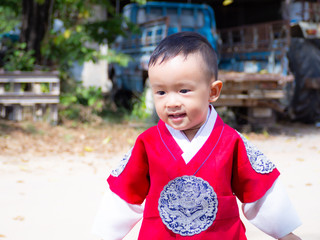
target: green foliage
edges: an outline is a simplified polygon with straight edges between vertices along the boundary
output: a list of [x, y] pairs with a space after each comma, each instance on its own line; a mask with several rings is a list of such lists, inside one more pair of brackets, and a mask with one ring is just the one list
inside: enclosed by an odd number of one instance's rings
[[92, 108], [98, 113], [102, 111], [103, 103], [103, 95], [101, 89], [96, 87], [90, 86], [89, 88], [81, 87], [83, 86], [79, 86], [75, 89], [75, 93], [63, 93], [61, 96], [60, 100], [61, 104], [67, 107], [72, 105], [75, 104], [80, 104], [84, 106], [94, 107]]
[[122, 22], [125, 20], [120, 16], [116, 16], [112, 18], [112, 19], [100, 21], [90, 22], [84, 25], [86, 31], [92, 38], [95, 42], [99, 43], [114, 42], [117, 36], [122, 35], [124, 35], [124, 32], [122, 28]]
[[[63, 22], [63, 27], [60, 29], [55, 31], [51, 29], [42, 47], [42, 53], [49, 62], [59, 65], [59, 68], [65, 69], [70, 67], [74, 61], [81, 63], [92, 60], [94, 62], [102, 58], [108, 58], [108, 56], [101, 55], [98, 50], [98, 44], [110, 44], [120, 35], [124, 36], [125, 32], [122, 26], [125, 19], [120, 15], [115, 14], [115, 10], [110, 1], [104, 0], [89, 0], [85, 1], [81, 0], [56, 0], [54, 6], [54, 19], [58, 19]], [[105, 8], [108, 12], [108, 18], [104, 20], [97, 18], [97, 10], [102, 8]], [[110, 56], [110, 60], [118, 61], [126, 56], [120, 55], [118, 57]], [[129, 23], [130, 31], [137, 31], [137, 26]]]
[[5, 83], [4, 86], [4, 90], [5, 92], [9, 92], [11, 89], [11, 84], [9, 83]]
[[49, 93], [50, 92], [50, 88], [49, 83], [40, 83], [41, 92], [44, 93]]
[[138, 4], [142, 4], [140, 5], [146, 4], [147, 1], [145, 0], [131, 0], [131, 2], [137, 2]]
[[122, 53], [116, 53], [114, 50], [110, 49], [109, 51], [108, 49], [108, 54], [107, 56], [103, 56], [102, 58], [107, 60], [109, 64], [110, 63], [116, 63], [120, 65], [120, 66], [124, 66], [124, 67], [128, 65], [128, 63], [133, 59], [130, 56]]
[[[115, 13], [115, 8], [111, 0], [55, 0], [53, 6], [51, 27], [45, 37], [41, 46], [42, 64], [51, 68], [56, 69], [64, 73], [65, 78], [61, 79], [63, 81], [71, 78], [65, 75], [76, 60], [80, 64], [87, 61], [97, 62], [100, 59], [108, 59], [109, 62], [115, 62], [126, 66], [130, 60], [125, 54], [117, 54], [110, 50], [107, 55], [100, 55], [98, 44], [110, 44], [115, 40], [117, 36], [125, 36], [124, 21], [131, 32], [138, 32], [137, 26], [130, 23], [120, 15]], [[21, 1], [17, 0], [2, 0], [0, 5], [0, 31], [7, 31], [11, 30], [19, 24], [22, 7]], [[26, 69], [32, 69], [31, 65], [35, 63], [33, 56], [33, 51], [27, 51], [22, 55], [21, 48], [17, 48], [15, 53], [5, 60], [9, 62], [6, 68], [11, 70], [17, 67], [21, 70]], [[108, 16], [106, 20], [97, 19], [97, 9], [106, 9]], [[53, 29], [54, 24], [53, 19], [59, 19], [63, 24], [60, 29]], [[145, 0], [137, 0], [132, 2], [145, 3]], [[43, 3], [43, 0], [34, 0], [38, 3]]]
[[90, 86], [89, 88], [79, 87], [76, 90], [76, 95], [79, 103], [85, 106], [88, 106], [93, 107], [96, 112], [101, 112], [103, 105], [103, 97], [101, 88]]
[[[64, 25], [59, 29], [51, 29], [44, 40], [42, 45], [41, 52], [45, 63], [52, 66], [56, 66], [61, 73], [61, 79], [62, 91], [65, 91], [72, 80], [68, 71], [76, 61], [81, 64], [87, 61], [91, 61], [96, 62], [101, 59], [105, 59], [110, 63], [114, 62], [123, 66], [127, 66], [131, 59], [125, 54], [118, 53], [109, 49], [106, 55], [102, 54], [99, 50], [99, 44], [110, 44], [115, 40], [117, 36], [125, 36], [126, 32], [123, 28], [125, 22], [130, 32], [139, 32], [138, 27], [122, 17], [122, 15], [115, 14], [114, 6], [107, 0], [55, 0], [54, 9], [54, 19], [59, 19]], [[108, 18], [105, 20], [95, 18], [99, 13], [97, 6], [104, 8], [108, 11]]]
[[140, 31], [139, 26], [133, 23], [132, 23], [126, 18], [121, 15], [116, 15], [111, 18], [106, 20], [100, 21], [91, 22], [85, 25], [86, 30], [87, 32], [92, 38], [95, 42], [100, 43], [104, 43], [106, 42], [111, 43], [115, 41], [118, 36], [122, 36], [125, 37], [129, 32], [135, 34], [139, 33]]
[[94, 48], [86, 47], [83, 43], [90, 42], [90, 39], [86, 33], [82, 31], [80, 26], [76, 26], [73, 28], [68, 29], [61, 33], [56, 33], [52, 31], [50, 36], [47, 40], [47, 44], [42, 46], [41, 52], [45, 59], [46, 59], [54, 65], [58, 66], [59, 70], [66, 71], [71, 67], [73, 63], [77, 61], [81, 64], [86, 61], [90, 60], [95, 61], [98, 59], [98, 53]]
[[96, 116], [103, 118], [106, 121], [112, 122], [127, 121], [144, 122], [153, 121], [152, 117], [152, 113], [147, 109], [146, 102], [146, 96], [145, 92], [138, 98], [133, 99], [133, 107], [131, 111], [127, 109], [119, 107], [115, 108], [109, 105], [107, 100], [104, 97], [102, 93], [101, 88], [94, 87], [84, 88], [86, 87], [76, 86], [74, 93], [62, 93], [60, 100], [61, 109], [59, 111], [60, 119], [64, 119], [75, 120], [81, 122], [91, 122], [93, 117]]
[[4, 69], [7, 71], [13, 71], [17, 70], [24, 71], [31, 71], [34, 69], [35, 57], [33, 56], [34, 52], [34, 50], [26, 50], [26, 43], [13, 43], [12, 48], [9, 49], [6, 53], [4, 58], [5, 60]]
[[16, 8], [16, 5], [10, 5], [6, 6], [0, 6], [0, 33], [6, 33], [11, 31], [19, 24], [20, 20], [17, 16], [18, 16], [18, 12], [15, 11], [20, 8]]
[[[42, 64], [48, 68], [45, 69], [54, 69], [60, 71], [60, 78], [62, 94], [61, 97], [61, 105], [62, 109], [60, 112], [62, 116], [86, 122], [91, 114], [96, 115], [102, 114], [104, 110], [104, 103], [101, 89], [93, 88], [85, 88], [77, 86], [75, 81], [71, 78], [70, 69], [75, 62], [81, 64], [87, 61], [91, 61], [95, 62], [101, 59], [107, 59], [109, 63], [115, 62], [123, 66], [127, 66], [131, 59], [126, 55], [117, 53], [110, 48], [107, 55], [102, 55], [99, 50], [99, 44], [112, 44], [118, 36], [126, 36], [127, 33], [136, 33], [140, 30], [136, 25], [131, 23], [120, 14], [115, 13], [114, 1], [106, 0], [54, 0], [51, 19], [48, 30], [41, 44], [41, 54]], [[26, 71], [30, 71], [34, 70], [36, 59], [35, 60], [33, 50], [28, 51], [26, 47], [26, 43], [19, 43], [14, 45], [6, 46], [8, 50], [5, 58], [4, 69], [10, 71], [17, 70]], [[1, 0], [0, 7], [0, 31], [10, 31], [20, 23], [22, 8], [22, 0]], [[136, 103], [132, 115], [138, 118], [145, 118], [144, 107], [143, 103]], [[59, 19], [62, 23], [59, 29], [54, 28], [54, 20]], [[41, 85], [42, 92], [49, 92], [49, 86], [45, 85]], [[101, 13], [105, 14], [107, 10], [107, 19], [95, 17]], [[147, 0], [131, 0], [140, 4], [144, 4]], [[34, 2], [43, 3], [43, 0], [34, 0]], [[106, 9], [99, 13], [98, 9]], [[89, 112], [86, 110], [90, 108]]]
[[92, 115], [98, 115], [102, 112], [104, 104], [104, 100], [101, 88], [93, 87], [86, 88], [84, 87], [78, 86], [73, 93], [62, 93], [60, 98], [60, 102], [62, 106], [62, 108], [59, 112], [61, 118], [65, 118], [73, 120], [78, 120], [84, 122], [90, 121]]
[[26, 123], [26, 125], [24, 127], [25, 131], [30, 134], [34, 135], [38, 134], [40, 135], [44, 135], [44, 132], [42, 130], [38, 130], [38, 128], [34, 125], [30, 123]]
[[135, 100], [133, 104], [133, 109], [129, 117], [130, 119], [135, 120], [146, 120], [150, 118], [152, 114], [148, 111], [146, 103], [146, 91], [144, 91], [144, 92], [141, 97], [141, 98]]

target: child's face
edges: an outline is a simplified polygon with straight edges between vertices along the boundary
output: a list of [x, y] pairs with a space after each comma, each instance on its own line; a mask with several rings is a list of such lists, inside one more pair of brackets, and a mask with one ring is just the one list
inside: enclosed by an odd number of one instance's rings
[[149, 67], [149, 77], [151, 86], [153, 93], [156, 111], [160, 119], [175, 129], [184, 131], [187, 137], [191, 140], [202, 125], [205, 123], [208, 110], [209, 103], [217, 100], [219, 96], [222, 85], [221, 81], [217, 81], [213, 78], [209, 79], [205, 71], [205, 67], [202, 58], [199, 54], [191, 54], [186, 58], [179, 55], [160, 64], [158, 62], [154, 65]]

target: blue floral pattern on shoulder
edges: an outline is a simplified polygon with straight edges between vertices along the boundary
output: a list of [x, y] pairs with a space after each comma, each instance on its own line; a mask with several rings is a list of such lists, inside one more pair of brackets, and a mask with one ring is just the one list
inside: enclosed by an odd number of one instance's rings
[[243, 141], [246, 149], [248, 158], [253, 169], [258, 173], [263, 174], [267, 174], [271, 172], [276, 168], [275, 164], [270, 161], [258, 148], [246, 139], [243, 135], [238, 132], [238, 133]]
[[121, 160], [117, 167], [111, 171], [111, 175], [115, 177], [117, 177], [122, 173], [126, 166], [131, 156], [132, 150], [134, 148], [131, 148], [124, 156]]

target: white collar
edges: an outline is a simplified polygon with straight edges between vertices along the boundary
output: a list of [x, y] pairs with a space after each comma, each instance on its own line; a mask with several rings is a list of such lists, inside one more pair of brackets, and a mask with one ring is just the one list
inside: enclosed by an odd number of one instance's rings
[[215, 109], [210, 105], [209, 108], [206, 121], [201, 127], [196, 134], [194, 138], [190, 141], [182, 131], [178, 130], [175, 129], [166, 124], [166, 126], [170, 133], [173, 137], [183, 152], [182, 156], [186, 163], [187, 163], [191, 160], [204, 144], [210, 135], [212, 131], [217, 118], [217, 113]]

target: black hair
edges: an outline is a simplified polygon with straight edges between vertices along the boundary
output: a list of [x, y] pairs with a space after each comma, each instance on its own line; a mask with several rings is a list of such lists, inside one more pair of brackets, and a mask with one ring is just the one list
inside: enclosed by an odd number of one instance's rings
[[206, 38], [199, 34], [194, 32], [180, 32], [168, 36], [162, 40], [153, 52], [150, 58], [148, 66], [152, 66], [156, 64], [159, 59], [161, 58], [160, 64], [181, 54], [187, 58], [189, 54], [196, 53], [200, 53], [207, 68], [210, 77], [214, 76], [217, 81], [218, 70], [217, 61], [217, 55], [215, 51], [211, 45]]

